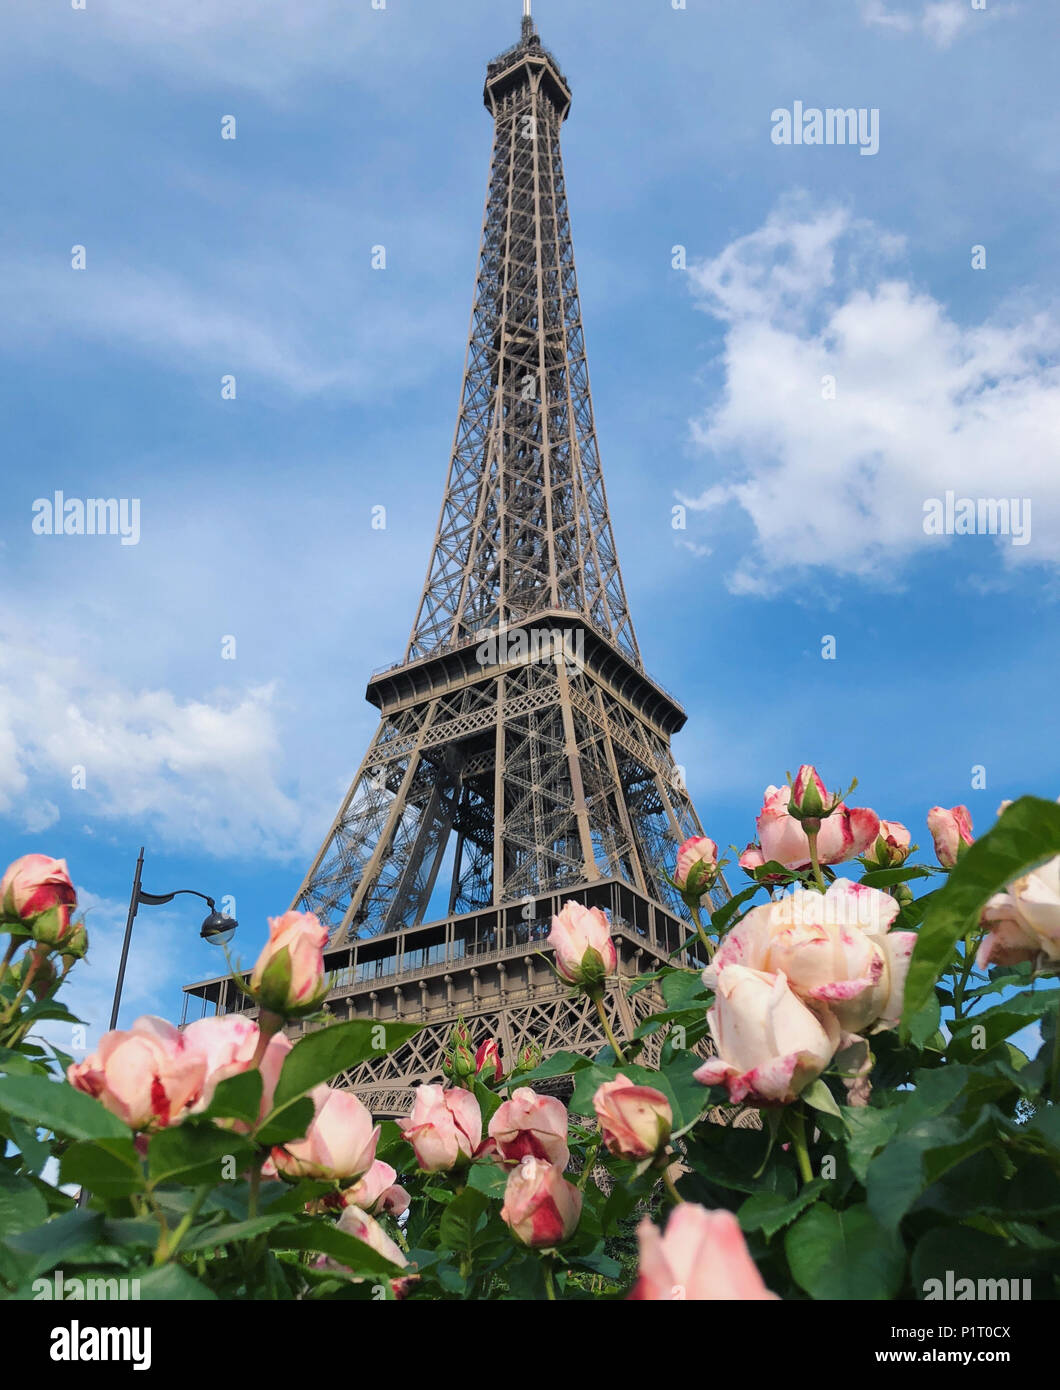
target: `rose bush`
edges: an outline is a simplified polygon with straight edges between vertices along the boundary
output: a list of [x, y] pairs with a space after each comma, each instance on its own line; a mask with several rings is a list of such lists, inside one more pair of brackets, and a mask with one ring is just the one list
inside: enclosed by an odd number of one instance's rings
[[[324, 1014], [326, 929], [311, 914], [283, 913], [243, 985], [254, 1013], [202, 1020], [182, 1030], [151, 1016], [105, 1034], [86, 1056], [71, 1058], [49, 1038], [78, 1024], [58, 995], [90, 945], [65, 862], [36, 854], [15, 861], [0, 881], [0, 1199], [0, 1296], [27, 1298], [35, 1277], [55, 1267], [139, 1278], [142, 1298], [354, 1300], [632, 1299], [637, 1301], [918, 1298], [938, 1279], [1029, 1278], [1038, 1299], [1060, 1294], [1060, 1047], [1060, 806], [1030, 797], [1002, 805], [997, 825], [975, 840], [966, 807], [932, 808], [926, 817], [938, 863], [918, 863], [908, 828], [849, 805], [807, 764], [787, 787], [769, 787], [757, 819], [758, 840], [738, 857], [748, 879], [729, 897], [714, 840], [693, 835], [668, 865], [674, 911], [686, 913], [689, 940], [666, 966], [632, 977], [603, 912], [571, 898], [553, 920], [547, 956], [577, 1010], [594, 1010], [608, 1042], [593, 1054], [544, 1054], [540, 1041], [524, 1037], [510, 1053], [500, 1038], [461, 1019], [415, 1098], [405, 1119], [377, 1121], [341, 1078], [416, 1036], [419, 1022], [334, 1021]], [[654, 1010], [629, 1032], [617, 998], [649, 990]], [[296, 1019], [310, 1026], [296, 1042], [284, 1030]]]

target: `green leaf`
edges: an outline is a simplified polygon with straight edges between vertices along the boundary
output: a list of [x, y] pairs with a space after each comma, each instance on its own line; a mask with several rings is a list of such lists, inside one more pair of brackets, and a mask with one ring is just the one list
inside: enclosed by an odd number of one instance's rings
[[842, 1112], [824, 1081], [819, 1078], [800, 1093], [800, 1098], [813, 1108], [824, 1113], [829, 1114], [841, 1119]]
[[789, 1224], [822, 1194], [827, 1185], [826, 1180], [815, 1178], [804, 1186], [795, 1198], [789, 1198], [780, 1192], [766, 1191], [755, 1193], [742, 1205], [737, 1213], [742, 1229], [747, 1232], [761, 1230], [768, 1241], [776, 1232]]
[[34, 1228], [47, 1220], [48, 1210], [45, 1200], [32, 1183], [0, 1165], [0, 1240]]
[[145, 1180], [142, 1165], [131, 1138], [82, 1141], [74, 1144], [63, 1154], [60, 1164], [60, 1177], [62, 1182], [86, 1187], [91, 1191], [105, 1197], [127, 1196], [145, 1189]]
[[847, 1157], [856, 1178], [864, 1185], [869, 1163], [877, 1151], [883, 1148], [892, 1138], [898, 1126], [900, 1115], [898, 1108], [882, 1109], [863, 1107], [844, 1107], [843, 1115], [847, 1130]]
[[141, 1271], [132, 1271], [130, 1277], [139, 1278], [139, 1296], [141, 1300], [156, 1301], [213, 1301], [217, 1296], [179, 1264], [171, 1263], [162, 1266]]
[[40, 1141], [37, 1137], [34, 1127], [25, 1125], [10, 1115], [7, 1120], [10, 1137], [18, 1149], [25, 1169], [35, 1175], [39, 1175], [52, 1154], [49, 1145]]
[[715, 932], [719, 934], [724, 932], [730, 921], [744, 904], [749, 901], [761, 890], [761, 885], [756, 883], [751, 886], [742, 890], [710, 915], [711, 926]]
[[331, 1256], [357, 1275], [382, 1275], [386, 1277], [395, 1277], [407, 1271], [389, 1261], [365, 1243], [341, 1231], [335, 1224], [320, 1218], [306, 1218], [296, 1225], [285, 1225], [274, 1228], [269, 1235], [270, 1246], [278, 1251], [287, 1249], [314, 1252]]
[[902, 1027], [903, 1037], [908, 1038], [909, 1020], [927, 1004], [937, 979], [950, 962], [957, 942], [978, 928], [981, 911], [988, 898], [1031, 869], [1060, 853], [1060, 805], [1042, 799], [1024, 796], [1008, 807], [991, 830], [966, 849], [942, 889], [933, 895], [918, 936], [907, 979]]
[[185, 1124], [162, 1131], [151, 1139], [148, 1154], [148, 1169], [151, 1188], [167, 1183], [197, 1185], [209, 1182], [220, 1183], [225, 1176], [233, 1176], [245, 1170], [253, 1159], [254, 1147], [240, 1136], [228, 1132]]
[[[271, 1135], [281, 1117], [319, 1085], [330, 1081], [339, 1075], [398, 1048], [419, 1032], [424, 1025], [389, 1022], [381, 1024], [368, 1020], [352, 1020], [327, 1026], [307, 1035], [297, 1042], [285, 1059], [275, 1093], [272, 1112], [265, 1122]], [[381, 1031], [385, 1045], [381, 1048], [375, 1045]]]
[[934, 870], [925, 866], [914, 865], [912, 866], [870, 871], [863, 875], [859, 885], [880, 889], [907, 882], [919, 878], [924, 878], [932, 876]]
[[561, 1051], [551, 1055], [547, 1060], [531, 1071], [513, 1079], [512, 1084], [531, 1085], [534, 1081], [548, 1079], [575, 1073], [589, 1066], [593, 1065], [591, 1059], [569, 1051]]
[[27, 1257], [27, 1277], [45, 1272], [60, 1263], [93, 1252], [102, 1237], [103, 1219], [101, 1213], [84, 1208], [77, 1209], [8, 1238], [6, 1244], [16, 1255]]
[[30, 1076], [0, 1076], [0, 1107], [40, 1128], [45, 1128], [65, 1137], [81, 1140], [108, 1138], [128, 1138], [130, 1129], [109, 1112], [95, 1099], [77, 1090], [65, 1081], [57, 1082]]
[[468, 1174], [468, 1185], [489, 1197], [496, 1198], [503, 1198], [507, 1181], [507, 1173], [498, 1165], [491, 1160], [477, 1162], [471, 1165]]
[[314, 1102], [310, 1096], [304, 1096], [266, 1118], [255, 1132], [255, 1139], [259, 1144], [270, 1147], [284, 1144], [290, 1141], [302, 1138], [306, 1133], [313, 1119], [315, 1109]]
[[476, 1236], [486, 1223], [486, 1213], [490, 1202], [484, 1193], [472, 1187], [468, 1187], [446, 1207], [440, 1222], [440, 1240], [444, 1246], [455, 1253], [470, 1254], [474, 1248]]
[[217, 1085], [209, 1107], [203, 1113], [203, 1118], [230, 1118], [253, 1124], [257, 1122], [262, 1097], [263, 1079], [260, 1070], [254, 1069], [225, 1079]]
[[905, 1257], [901, 1244], [879, 1226], [865, 1206], [857, 1204], [839, 1213], [822, 1201], [816, 1203], [789, 1230], [785, 1238], [785, 1249], [792, 1275], [798, 1285], [815, 1300], [880, 1300], [894, 1298], [901, 1286], [905, 1265]]
[[902, 1218], [923, 1191], [956, 1164], [990, 1144], [998, 1130], [989, 1107], [978, 1123], [970, 1129], [955, 1118], [939, 1117], [919, 1123], [904, 1131], [869, 1164], [866, 1181], [868, 1205], [876, 1218], [889, 1230], [896, 1231]]
[[183, 1239], [180, 1246], [180, 1254], [212, 1249], [246, 1240], [289, 1222], [289, 1216], [282, 1212], [274, 1212], [239, 1222], [223, 1222], [204, 1226], [195, 1230]]
[[685, 1010], [694, 1004], [701, 1010], [706, 1010], [709, 994], [699, 971], [673, 970], [662, 978], [662, 994], [670, 1010]]

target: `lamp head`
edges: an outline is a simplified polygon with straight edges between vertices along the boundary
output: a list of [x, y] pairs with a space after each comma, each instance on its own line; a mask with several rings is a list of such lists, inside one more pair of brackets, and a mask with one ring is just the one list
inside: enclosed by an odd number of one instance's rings
[[236, 920], [213, 909], [203, 922], [200, 934], [202, 938], [211, 944], [220, 946], [226, 944], [233, 936], [238, 924]]

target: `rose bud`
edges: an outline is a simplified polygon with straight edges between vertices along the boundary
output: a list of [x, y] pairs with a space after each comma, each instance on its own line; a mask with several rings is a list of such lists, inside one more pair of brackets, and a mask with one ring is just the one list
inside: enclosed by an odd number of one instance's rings
[[369, 1170], [374, 1161], [380, 1130], [374, 1126], [370, 1112], [353, 1092], [322, 1085], [311, 1093], [316, 1107], [314, 1117], [304, 1138], [273, 1148], [272, 1157], [279, 1173], [292, 1178], [334, 1179], [339, 1180], [358, 1178]]
[[523, 1074], [533, 1071], [541, 1064], [543, 1057], [543, 1050], [537, 1043], [526, 1045], [520, 1053], [516, 1068], [517, 1073]]
[[69, 969], [77, 959], [83, 958], [87, 953], [89, 944], [86, 930], [82, 920], [71, 924], [63, 939], [60, 947], [64, 968]]
[[866, 862], [871, 861], [874, 867], [882, 869], [900, 867], [908, 857], [911, 851], [911, 836], [909, 830], [901, 823], [881, 820], [879, 833], [872, 849], [866, 857]]
[[[337, 1223], [337, 1229], [367, 1245], [378, 1254], [398, 1267], [407, 1268], [409, 1262], [403, 1250], [393, 1241], [370, 1215], [354, 1206], [346, 1206]], [[390, 1279], [390, 1287], [396, 1299], [402, 1299], [419, 1276], [411, 1275]], [[323, 1255], [316, 1263], [316, 1267], [350, 1271], [339, 1263]], [[359, 1278], [354, 1278], [356, 1284], [364, 1281]]]
[[408, 1193], [395, 1183], [396, 1170], [388, 1164], [377, 1159], [355, 1185], [341, 1192], [342, 1205], [356, 1207], [367, 1213], [386, 1212], [396, 1216], [408, 1208], [410, 1201]]
[[756, 1301], [775, 1300], [779, 1297], [767, 1289], [749, 1253], [737, 1216], [726, 1210], [708, 1210], [687, 1201], [671, 1211], [664, 1235], [646, 1216], [637, 1229], [640, 1252], [638, 1278], [628, 1298], [640, 1301]]
[[533, 1248], [554, 1248], [571, 1236], [577, 1226], [581, 1211], [582, 1193], [565, 1179], [558, 1168], [528, 1154], [511, 1173], [507, 1181], [501, 1216], [517, 1240]]
[[800, 820], [820, 820], [826, 817], [836, 802], [828, 793], [821, 779], [812, 765], [801, 765], [792, 787], [788, 813]]
[[40, 923], [40, 934], [34, 933], [36, 939], [46, 945], [57, 946], [65, 933], [76, 901], [76, 893], [68, 872], [65, 860], [54, 859], [41, 854], [28, 854], [11, 863], [0, 880], [0, 912], [5, 918], [31, 925], [47, 913], [48, 920]]
[[394, 1264], [404, 1268], [408, 1265], [408, 1259], [403, 1250], [388, 1236], [380, 1225], [369, 1214], [353, 1205], [346, 1205], [337, 1223], [338, 1229], [369, 1246], [377, 1253]]
[[[766, 791], [763, 807], [756, 820], [763, 862], [775, 861], [789, 869], [806, 869], [812, 863], [807, 833], [798, 819], [790, 813], [791, 788], [769, 786]], [[875, 841], [879, 832], [879, 819], [875, 812], [862, 808], [851, 809], [838, 802], [827, 817], [821, 820], [817, 843], [818, 862], [823, 865], [844, 862], [863, 854]], [[750, 848], [740, 857], [741, 867], [749, 867], [750, 852]]]
[[932, 808], [927, 814], [927, 824], [933, 838], [935, 851], [939, 864], [948, 870], [953, 868], [966, 847], [974, 842], [971, 817], [967, 807], [962, 805], [947, 809], [937, 806]]
[[717, 876], [718, 866], [718, 850], [714, 841], [704, 836], [689, 838], [681, 846], [678, 852], [674, 879], [674, 883], [690, 907], [709, 904], [708, 892]]
[[480, 1045], [474, 1056], [475, 1071], [485, 1084], [494, 1084], [502, 1079], [504, 1073], [500, 1057], [498, 1045], [495, 1039], [491, 1038]]
[[736, 1105], [749, 1096], [760, 1103], [789, 1103], [827, 1067], [840, 1043], [841, 1031], [834, 1017], [826, 1010], [817, 1015], [792, 992], [785, 977], [731, 964], [717, 971], [715, 1002], [707, 1017], [718, 1055], [709, 1059], [693, 1075], [703, 1085], [726, 1083], [731, 1101]]
[[262, 1008], [272, 1013], [291, 1018], [315, 1011], [327, 993], [323, 954], [328, 938], [328, 930], [313, 914], [289, 911], [278, 917], [269, 919], [269, 939], [254, 967], [250, 982], [251, 992]]
[[198, 1099], [206, 1078], [207, 1058], [177, 1029], [162, 1019], [146, 1016], [137, 1019], [129, 1031], [113, 1030], [104, 1034], [95, 1053], [68, 1068], [67, 1077], [72, 1086], [93, 1096], [133, 1130], [160, 1129], [179, 1123]]
[[591, 990], [598, 990], [607, 976], [614, 973], [617, 967], [617, 954], [606, 915], [598, 908], [588, 908], [572, 900], [565, 903], [560, 913], [553, 917], [548, 943], [555, 951], [557, 972], [570, 983]]
[[653, 1087], [638, 1085], [621, 1074], [612, 1081], [603, 1083], [594, 1093], [593, 1104], [600, 1126], [604, 1144], [611, 1154], [630, 1159], [641, 1160], [653, 1157], [667, 1145], [672, 1130], [673, 1118], [672, 1108], [666, 1096]]
[[476, 1153], [482, 1138], [482, 1119], [478, 1101], [472, 1093], [458, 1088], [446, 1089], [437, 1085], [424, 1084], [416, 1088], [411, 1117], [397, 1121], [406, 1139], [412, 1145], [418, 1166], [424, 1171], [447, 1171], [470, 1160]]
[[529, 1086], [515, 1089], [509, 1100], [501, 1104], [491, 1118], [488, 1129], [489, 1136], [495, 1141], [497, 1154], [505, 1161], [519, 1161], [528, 1154], [552, 1164], [562, 1171], [569, 1161], [568, 1138], [568, 1114], [563, 1102], [556, 1098], [537, 1094]]

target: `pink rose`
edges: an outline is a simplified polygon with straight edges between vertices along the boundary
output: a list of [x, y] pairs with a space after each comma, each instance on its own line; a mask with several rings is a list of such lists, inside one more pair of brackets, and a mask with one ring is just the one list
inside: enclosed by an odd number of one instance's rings
[[748, 1251], [737, 1217], [727, 1210], [710, 1211], [687, 1201], [671, 1211], [664, 1235], [646, 1216], [637, 1228], [640, 1256], [638, 1278], [629, 1296], [631, 1300], [650, 1301], [753, 1301], [776, 1300], [778, 1296], [766, 1287]]
[[482, 1119], [478, 1101], [472, 1093], [459, 1088], [446, 1089], [438, 1085], [421, 1085], [416, 1088], [411, 1117], [397, 1121], [406, 1139], [412, 1145], [418, 1166], [425, 1171], [446, 1171], [473, 1158], [482, 1140]]
[[370, 1214], [376, 1211], [387, 1212], [396, 1216], [408, 1208], [410, 1201], [408, 1193], [395, 1183], [396, 1171], [391, 1165], [377, 1159], [355, 1185], [342, 1191], [341, 1198], [344, 1206], [352, 1206]]
[[498, 1045], [495, 1039], [491, 1038], [481, 1044], [475, 1054], [475, 1073], [487, 1084], [499, 1082], [504, 1074], [501, 1062]]
[[[766, 790], [763, 807], [756, 820], [763, 862], [775, 861], [792, 870], [806, 869], [811, 863], [809, 842], [800, 820], [789, 814], [791, 788], [770, 786]], [[817, 844], [818, 860], [823, 865], [844, 862], [864, 853], [877, 838], [880, 822], [875, 812], [867, 809], [849, 809], [841, 803], [832, 814], [822, 819]], [[753, 847], [749, 847], [739, 859], [742, 867], [758, 867], [744, 862]]]
[[324, 951], [328, 938], [328, 930], [313, 914], [289, 911], [278, 917], [269, 919], [270, 936], [253, 969], [250, 984], [254, 996], [264, 1009], [289, 1018], [313, 1011], [323, 999], [328, 989], [324, 973]]
[[611, 938], [609, 921], [601, 909], [585, 907], [571, 899], [565, 903], [560, 913], [553, 917], [548, 943], [555, 951], [557, 970], [571, 984], [597, 987], [606, 976], [613, 974], [617, 968], [617, 951]]
[[703, 906], [710, 904], [707, 893], [717, 874], [718, 862], [717, 846], [714, 841], [704, 836], [687, 839], [678, 851], [674, 881], [680, 892], [699, 899]]
[[762, 1103], [789, 1103], [829, 1065], [842, 1037], [839, 1026], [828, 1010], [817, 1015], [792, 992], [783, 974], [771, 974], [732, 963], [717, 972], [715, 1005], [708, 1011], [708, 1021], [718, 1055], [709, 1059], [693, 1075], [704, 1085], [726, 1083], [732, 1101], [737, 1104], [749, 1096]]
[[[182, 1031], [187, 1043], [202, 1054], [206, 1062], [206, 1076], [200, 1098], [193, 1108], [193, 1113], [202, 1113], [212, 1102], [217, 1085], [224, 1080], [251, 1069], [251, 1064], [257, 1053], [261, 1035], [257, 1024], [243, 1015], [232, 1014], [196, 1020]], [[263, 1093], [258, 1117], [259, 1123], [271, 1109], [273, 1097], [283, 1063], [292, 1046], [290, 1039], [281, 1031], [271, 1037], [258, 1064], [263, 1080]], [[247, 1133], [251, 1127], [242, 1121], [232, 1121], [231, 1128]]]
[[520, 1160], [528, 1154], [555, 1165], [561, 1172], [569, 1162], [568, 1137], [568, 1114], [563, 1102], [553, 1097], [539, 1095], [528, 1087], [516, 1088], [509, 1100], [501, 1104], [491, 1118], [488, 1129], [489, 1136], [495, 1141], [497, 1152], [502, 1159], [509, 1161]]
[[911, 849], [911, 833], [902, 823], [881, 820], [879, 833], [869, 856], [876, 865], [882, 868], [893, 868], [900, 867], [908, 857]]
[[651, 1158], [667, 1145], [673, 1126], [672, 1108], [666, 1096], [656, 1088], [636, 1084], [621, 1074], [611, 1081], [603, 1083], [594, 1093], [593, 1104], [600, 1126], [604, 1144], [610, 1153], [629, 1159], [640, 1160]]
[[130, 1030], [113, 1030], [104, 1034], [95, 1053], [68, 1068], [67, 1077], [72, 1086], [93, 1096], [133, 1130], [160, 1129], [179, 1123], [199, 1098], [206, 1078], [207, 1059], [180, 1031], [162, 1019], [146, 1016], [137, 1019]]
[[374, 1127], [370, 1112], [353, 1092], [322, 1085], [311, 1092], [317, 1109], [304, 1138], [272, 1149], [272, 1157], [278, 1171], [288, 1177], [343, 1180], [357, 1178], [369, 1170], [374, 1161], [380, 1130]]
[[990, 929], [980, 945], [976, 963], [981, 970], [993, 965], [1007, 966], [1029, 961], [1039, 969], [1060, 960], [1060, 856], [1057, 856], [1009, 884], [1005, 892], [992, 896], [982, 912], [982, 923]]
[[60, 946], [69, 925], [71, 913], [76, 904], [76, 894], [65, 861], [40, 854], [28, 854], [11, 863], [0, 880], [0, 912], [9, 919], [15, 919], [28, 924], [45, 913], [54, 912], [54, 918], [46, 937], [38, 936], [43, 943], [52, 946]]
[[718, 974], [734, 964], [770, 974], [783, 974], [791, 991], [820, 1014], [826, 1008], [845, 1032], [879, 1031], [895, 1026], [900, 1019], [909, 962], [916, 939], [915, 933], [889, 931], [900, 907], [891, 895], [838, 878], [824, 894], [799, 888], [775, 901], [753, 908], [725, 938], [703, 978], [709, 988], [715, 988]]
[[351, 1205], [345, 1207], [337, 1223], [338, 1229], [367, 1245], [377, 1253], [397, 1266], [404, 1267], [408, 1266], [408, 1259], [403, 1250], [389, 1237], [378, 1223], [369, 1215], [355, 1206]]
[[935, 851], [939, 863], [943, 868], [952, 869], [963, 851], [962, 847], [973, 843], [972, 822], [968, 808], [962, 805], [947, 809], [937, 806], [928, 811], [927, 824], [933, 838]]
[[559, 1245], [573, 1234], [580, 1217], [582, 1202], [582, 1192], [564, 1179], [559, 1168], [527, 1154], [508, 1177], [501, 1214], [516, 1239], [531, 1248], [551, 1248]]

